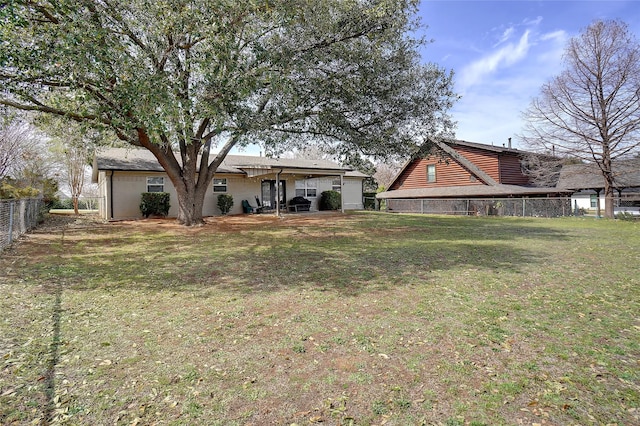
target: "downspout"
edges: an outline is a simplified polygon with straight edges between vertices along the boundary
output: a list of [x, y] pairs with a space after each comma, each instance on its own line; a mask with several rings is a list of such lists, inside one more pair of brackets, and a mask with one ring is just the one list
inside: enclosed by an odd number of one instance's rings
[[114, 172], [112, 169], [110, 176], [110, 185], [109, 191], [110, 193], [109, 197], [110, 201], [110, 205], [109, 210], [110, 208], [110, 213], [109, 215], [111, 220], [115, 219], [114, 218], [113, 208], [114, 206], [113, 193], [113, 180]]

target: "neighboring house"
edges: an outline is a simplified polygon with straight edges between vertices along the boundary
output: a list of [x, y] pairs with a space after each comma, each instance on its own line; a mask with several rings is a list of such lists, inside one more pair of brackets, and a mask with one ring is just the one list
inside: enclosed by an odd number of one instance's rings
[[[604, 179], [597, 165], [593, 164], [576, 164], [563, 166], [557, 187], [572, 191], [572, 204], [579, 209], [590, 210], [597, 210], [599, 199], [602, 210], [605, 204], [604, 195]], [[614, 205], [616, 212], [621, 211], [640, 212], [640, 158], [615, 162], [613, 168], [615, 184], [615, 196]]]
[[[378, 200], [385, 200], [389, 210], [415, 211], [417, 207], [424, 209], [425, 203], [411, 202], [419, 200], [440, 200], [437, 211], [442, 213], [491, 214], [494, 207], [503, 204], [489, 202], [484, 205], [463, 203], [459, 200], [480, 199], [487, 200], [509, 198], [565, 197], [565, 201], [559, 207], [565, 214], [568, 207], [568, 195], [572, 191], [546, 187], [535, 187], [522, 169], [522, 160], [531, 153], [509, 147], [488, 145], [458, 140], [433, 141], [434, 149], [407, 162], [390, 185], [388, 191], [377, 194]], [[452, 200], [448, 203], [441, 200]]]
[[[341, 191], [343, 209], [363, 209], [363, 181], [367, 176], [329, 161], [273, 158], [252, 156], [228, 155], [218, 169], [204, 199], [203, 216], [221, 215], [217, 205], [218, 194], [229, 194], [233, 196], [234, 204], [230, 214], [242, 214], [242, 200], [248, 200], [252, 206], [256, 206], [256, 196], [266, 206], [275, 208], [278, 194], [281, 210], [285, 210], [288, 201], [296, 196], [302, 196], [311, 201], [311, 210], [317, 210], [321, 192], [328, 190]], [[166, 192], [170, 194], [171, 206], [168, 216], [175, 217], [178, 213], [176, 192], [165, 172], [149, 150], [136, 148], [112, 148], [96, 153], [93, 166], [93, 181], [98, 184], [101, 198], [100, 215], [105, 220], [133, 219], [142, 217], [139, 207], [142, 192]]]

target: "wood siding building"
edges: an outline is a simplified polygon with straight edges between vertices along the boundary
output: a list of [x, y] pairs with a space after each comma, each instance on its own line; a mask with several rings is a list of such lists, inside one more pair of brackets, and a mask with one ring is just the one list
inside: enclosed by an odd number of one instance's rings
[[[478, 185], [490, 185], [467, 167], [446, 154], [441, 152], [432, 154], [425, 158], [418, 158], [409, 162], [398, 175], [390, 186], [389, 191], [412, 189]], [[526, 153], [515, 149], [485, 145], [461, 141], [452, 141], [446, 143], [461, 156], [491, 177], [497, 184], [530, 186], [529, 178], [521, 171], [521, 159]], [[435, 170], [435, 180], [428, 177], [428, 169], [431, 165]]]
[[[562, 197], [557, 207], [552, 208], [563, 214], [570, 211], [569, 200], [570, 191], [553, 187], [536, 187], [524, 172], [521, 165], [528, 152], [515, 149], [458, 140], [446, 140], [442, 141], [429, 141], [429, 151], [425, 154], [419, 155], [407, 162], [392, 182], [388, 191], [377, 194], [377, 200], [386, 200], [387, 209], [393, 211], [414, 211], [425, 212], [428, 204], [430, 211], [435, 211], [433, 205], [438, 204], [437, 209], [438, 213], [471, 214], [482, 211], [488, 212], [496, 199], [521, 198], [543, 198]], [[461, 203], [460, 200], [488, 200], [480, 207], [474, 207], [474, 203]]]

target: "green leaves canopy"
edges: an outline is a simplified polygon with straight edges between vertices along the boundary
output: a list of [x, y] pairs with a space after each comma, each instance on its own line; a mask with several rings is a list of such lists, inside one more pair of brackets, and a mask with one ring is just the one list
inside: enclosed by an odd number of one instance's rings
[[[417, 27], [411, 17], [416, 7], [415, 1], [355, 0], [198, 0], [188, 1], [116, 0], [58, 1], [9, 1], [1, 10], [0, 78], [5, 89], [0, 96], [0, 104], [54, 114], [112, 129], [124, 141], [147, 148], [156, 155], [179, 192], [197, 193], [208, 184], [220, 162], [234, 145], [261, 142], [271, 152], [279, 152], [293, 144], [322, 143], [343, 156], [354, 152], [381, 157], [411, 152], [421, 134], [447, 134], [453, 126], [446, 112], [455, 99], [450, 75], [435, 65], [420, 65], [417, 49], [422, 42], [406, 35]], [[212, 145], [219, 147], [219, 155], [210, 163], [209, 152]], [[200, 177], [196, 177], [197, 155], [203, 153]], [[179, 148], [181, 162], [177, 162], [172, 151]]]

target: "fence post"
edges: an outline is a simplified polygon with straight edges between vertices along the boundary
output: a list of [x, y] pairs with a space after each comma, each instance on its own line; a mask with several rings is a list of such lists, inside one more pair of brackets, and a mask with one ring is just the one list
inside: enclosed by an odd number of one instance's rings
[[522, 217], [525, 217], [526, 201], [526, 200], [523, 196], [522, 201]]
[[8, 238], [8, 244], [12, 244], [13, 223], [14, 209], [14, 203], [13, 201], [9, 203], [9, 217]]

